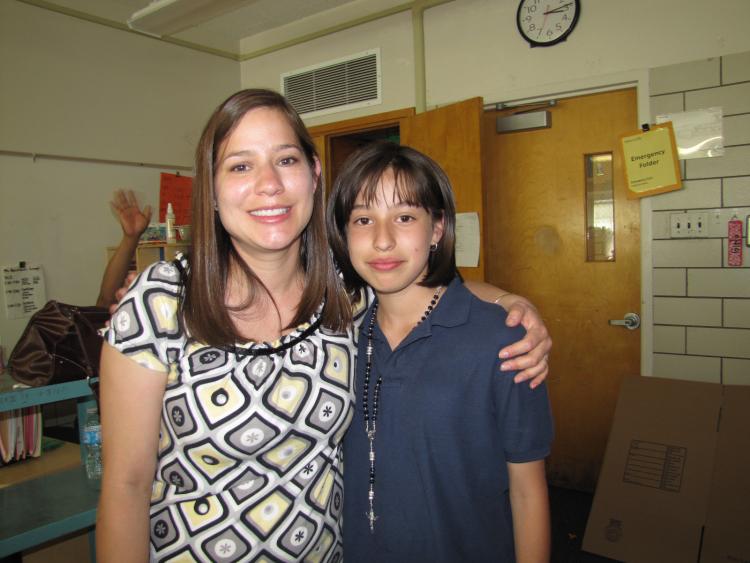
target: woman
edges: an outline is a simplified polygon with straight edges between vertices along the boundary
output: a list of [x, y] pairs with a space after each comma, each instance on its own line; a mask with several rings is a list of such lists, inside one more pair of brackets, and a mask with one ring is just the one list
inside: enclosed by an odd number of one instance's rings
[[350, 157], [340, 172], [330, 196], [327, 219], [331, 245], [349, 291], [355, 296], [368, 284], [377, 298], [362, 322], [355, 389], [357, 408], [345, 441], [344, 549], [347, 559], [359, 563], [388, 563], [512, 561], [542, 563], [549, 560], [549, 516], [544, 463], [552, 438], [552, 421], [545, 387], [535, 390], [513, 384], [508, 378], [497, 377], [497, 341], [517, 341], [523, 331], [505, 327], [505, 312], [472, 296], [457, 275], [455, 263], [455, 208], [450, 181], [437, 164], [412, 148], [389, 143], [371, 143]]
[[[154, 264], [140, 276], [115, 313], [102, 355], [101, 394], [104, 452], [104, 472], [97, 528], [97, 550], [100, 561], [189, 560], [298, 560], [306, 557], [333, 562], [341, 558], [341, 440], [352, 416], [354, 347], [352, 321], [358, 322], [367, 303], [351, 306], [332, 262], [325, 234], [319, 162], [311, 139], [298, 115], [280, 94], [263, 90], [245, 90], [230, 97], [212, 114], [198, 144], [193, 199], [193, 243], [188, 262]], [[542, 326], [540, 339], [515, 344], [519, 348], [534, 349], [538, 356], [510, 361], [527, 363], [534, 374], [545, 375], [549, 341]], [[525, 324], [542, 325], [538, 316], [527, 307]]]

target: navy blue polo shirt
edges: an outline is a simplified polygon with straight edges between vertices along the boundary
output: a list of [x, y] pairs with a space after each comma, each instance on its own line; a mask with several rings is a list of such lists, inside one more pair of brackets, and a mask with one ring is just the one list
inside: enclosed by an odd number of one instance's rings
[[513, 384], [513, 373], [499, 372], [498, 349], [523, 338], [524, 329], [505, 327], [506, 313], [499, 307], [476, 299], [457, 278], [447, 288], [434, 311], [393, 350], [376, 324], [373, 334], [374, 349], [370, 390], [370, 402], [378, 375], [383, 374], [376, 434], [375, 532], [371, 534], [367, 517], [369, 457], [363, 417], [362, 397], [367, 341], [366, 331], [372, 311], [367, 312], [359, 338], [355, 414], [344, 443], [344, 556], [346, 563], [386, 563], [514, 561], [513, 533], [506, 462], [526, 462], [546, 458], [554, 434], [546, 386], [531, 390], [527, 384]]

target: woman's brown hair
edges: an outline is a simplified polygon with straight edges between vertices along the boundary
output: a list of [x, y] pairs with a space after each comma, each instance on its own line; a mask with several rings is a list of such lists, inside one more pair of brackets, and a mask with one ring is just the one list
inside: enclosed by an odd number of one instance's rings
[[[215, 166], [220, 148], [246, 113], [256, 108], [271, 108], [283, 114], [294, 131], [309, 165], [314, 169], [318, 157], [316, 148], [301, 118], [284, 97], [276, 92], [262, 89], [247, 89], [236, 93], [223, 102], [213, 113], [203, 131], [196, 152], [196, 169], [192, 197], [193, 240], [189, 255], [189, 266], [185, 276], [185, 292], [182, 310], [184, 320], [192, 338], [210, 345], [228, 345], [245, 340], [235, 328], [224, 299], [230, 272], [245, 275], [250, 294], [240, 308], [252, 306], [266, 289], [252, 270], [238, 255], [214, 208], [215, 197]], [[321, 303], [326, 302], [321, 316], [323, 326], [336, 331], [345, 331], [351, 320], [351, 309], [340, 279], [336, 272], [327, 242], [321, 181], [318, 176], [311, 219], [301, 235], [300, 259], [304, 273], [305, 285], [296, 315], [289, 326], [293, 327], [308, 321]]]

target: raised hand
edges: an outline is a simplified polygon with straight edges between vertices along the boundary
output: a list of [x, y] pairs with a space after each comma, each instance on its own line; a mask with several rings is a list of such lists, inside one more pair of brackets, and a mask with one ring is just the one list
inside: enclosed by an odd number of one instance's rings
[[126, 190], [117, 189], [114, 194], [113, 199], [109, 204], [117, 216], [123, 231], [124, 236], [138, 238], [144, 232], [150, 221], [152, 211], [150, 205], [147, 205], [141, 210], [138, 205], [136, 198], [132, 190]]

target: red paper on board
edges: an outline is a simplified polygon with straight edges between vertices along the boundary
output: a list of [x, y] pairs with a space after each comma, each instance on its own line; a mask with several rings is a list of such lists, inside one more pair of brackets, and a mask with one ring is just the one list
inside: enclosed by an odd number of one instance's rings
[[191, 224], [191, 209], [192, 177], [175, 174], [161, 173], [160, 184], [159, 213], [159, 221], [164, 223], [168, 203], [172, 203], [176, 225], [186, 225]]

